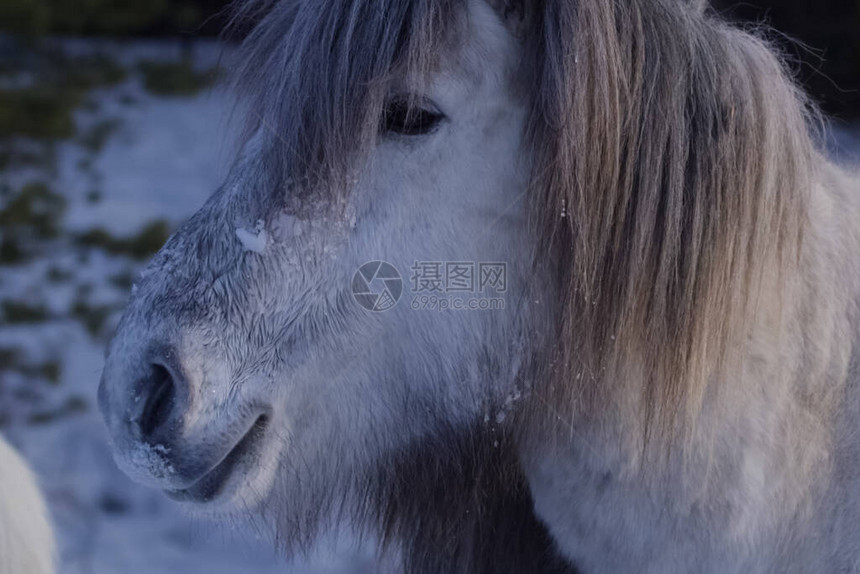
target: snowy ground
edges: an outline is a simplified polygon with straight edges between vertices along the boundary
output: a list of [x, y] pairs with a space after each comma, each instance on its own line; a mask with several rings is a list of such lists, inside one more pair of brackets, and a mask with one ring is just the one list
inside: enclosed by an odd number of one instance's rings
[[[7, 209], [26, 185], [37, 181], [66, 200], [59, 231], [52, 237], [37, 237], [32, 256], [0, 267], [0, 430], [31, 462], [42, 481], [59, 535], [61, 574], [182, 574], [353, 573], [374, 571], [370, 561], [353, 552], [321, 551], [311, 561], [288, 565], [275, 556], [268, 541], [189, 517], [158, 492], [136, 486], [115, 468], [94, 399], [103, 363], [103, 348], [117, 318], [131, 281], [143, 263], [104, 242], [75, 239], [97, 230], [96, 237], [131, 238], [152, 223], [164, 220], [172, 227], [193, 213], [216, 188], [232, 160], [231, 100], [220, 89], [207, 89], [188, 97], [159, 97], [147, 92], [134, 68], [141, 59], [172, 61], [181, 57], [179, 47], [161, 42], [118, 46], [68, 43], [65, 49], [72, 53], [96, 49], [110, 53], [132, 72], [121, 84], [95, 91], [75, 115], [79, 134], [95, 126], [110, 124], [106, 142], [95, 151], [75, 138], [54, 144], [51, 162], [30, 168], [13, 163], [0, 173], [0, 210]], [[217, 45], [195, 44], [193, 62], [202, 69], [215, 65], [221, 50]]]

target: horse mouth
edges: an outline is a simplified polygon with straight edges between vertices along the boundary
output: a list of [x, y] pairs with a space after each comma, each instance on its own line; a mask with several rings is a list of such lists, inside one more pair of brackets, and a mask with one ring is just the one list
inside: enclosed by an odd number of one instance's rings
[[224, 457], [216, 466], [191, 486], [180, 490], [169, 490], [165, 493], [173, 500], [203, 504], [211, 502], [223, 495], [228, 484], [236, 474], [237, 467], [241, 466], [250, 467], [260, 449], [270, 418], [266, 415], [260, 415], [245, 435]]

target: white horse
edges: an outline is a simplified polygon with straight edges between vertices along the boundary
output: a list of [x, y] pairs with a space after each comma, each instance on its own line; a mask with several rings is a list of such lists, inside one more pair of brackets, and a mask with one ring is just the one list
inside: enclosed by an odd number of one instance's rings
[[21, 457], [0, 437], [0, 574], [50, 574], [54, 572], [54, 540], [46, 508], [34, 476]]
[[[289, 551], [310, 544], [321, 529], [344, 520], [400, 550], [407, 572], [677, 572], [732, 573], [860, 571], [860, 363], [857, 307], [860, 283], [860, 184], [828, 161], [817, 148], [817, 118], [766, 43], [721, 21], [697, 0], [264, 0], [240, 6], [235, 25], [247, 30], [237, 83], [250, 115], [247, 143], [225, 186], [172, 238], [144, 273], [110, 347], [98, 398], [122, 469], [194, 508], [270, 521]], [[504, 309], [482, 310], [480, 297], [504, 300]]]

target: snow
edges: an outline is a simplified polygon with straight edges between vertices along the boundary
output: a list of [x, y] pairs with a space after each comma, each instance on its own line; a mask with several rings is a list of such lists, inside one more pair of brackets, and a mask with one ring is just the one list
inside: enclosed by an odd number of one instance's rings
[[[132, 79], [120, 88], [101, 93], [97, 112], [80, 111], [78, 121], [92, 123], [94, 114], [101, 118], [121, 118], [121, 125], [94, 163], [102, 188], [111, 190], [102, 201], [95, 205], [79, 202], [70, 206], [65, 225], [71, 230], [85, 230], [97, 225], [117, 234], [131, 234], [143, 223], [162, 218], [177, 224], [193, 213], [222, 184], [234, 157], [237, 126], [234, 120], [234, 101], [224, 89], [215, 87], [192, 98], [160, 98], [147, 93], [138, 79]], [[81, 154], [68, 145], [61, 157], [59, 166], [67, 195], [79, 196], [89, 191], [93, 185], [89, 177], [77, 167]], [[172, 43], [141, 42], [117, 47], [120, 60], [130, 66], [140, 59], [168, 59], [179, 55]], [[196, 61], [212, 65], [222, 49], [218, 45], [204, 42], [195, 53]], [[86, 42], [72, 43], [75, 52], [85, 52]], [[131, 105], [124, 103], [130, 98], [137, 103]]]
[[258, 221], [254, 233], [241, 228], [236, 228], [236, 235], [245, 250], [260, 254], [264, 252], [268, 244], [268, 236], [265, 230], [263, 221]]
[[155, 479], [162, 479], [175, 474], [175, 469], [173, 465], [167, 462], [165, 458], [169, 453], [169, 449], [162, 445], [151, 445], [144, 443], [140, 443], [133, 451], [129, 463], [134, 468], [147, 468]]

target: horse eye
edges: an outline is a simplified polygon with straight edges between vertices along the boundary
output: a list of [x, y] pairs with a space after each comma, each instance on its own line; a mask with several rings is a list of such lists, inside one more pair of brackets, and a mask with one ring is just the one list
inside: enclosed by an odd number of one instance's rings
[[433, 132], [446, 117], [428, 101], [411, 102], [407, 97], [397, 97], [388, 101], [384, 108], [380, 129], [383, 134], [394, 134], [410, 136], [424, 135]]

